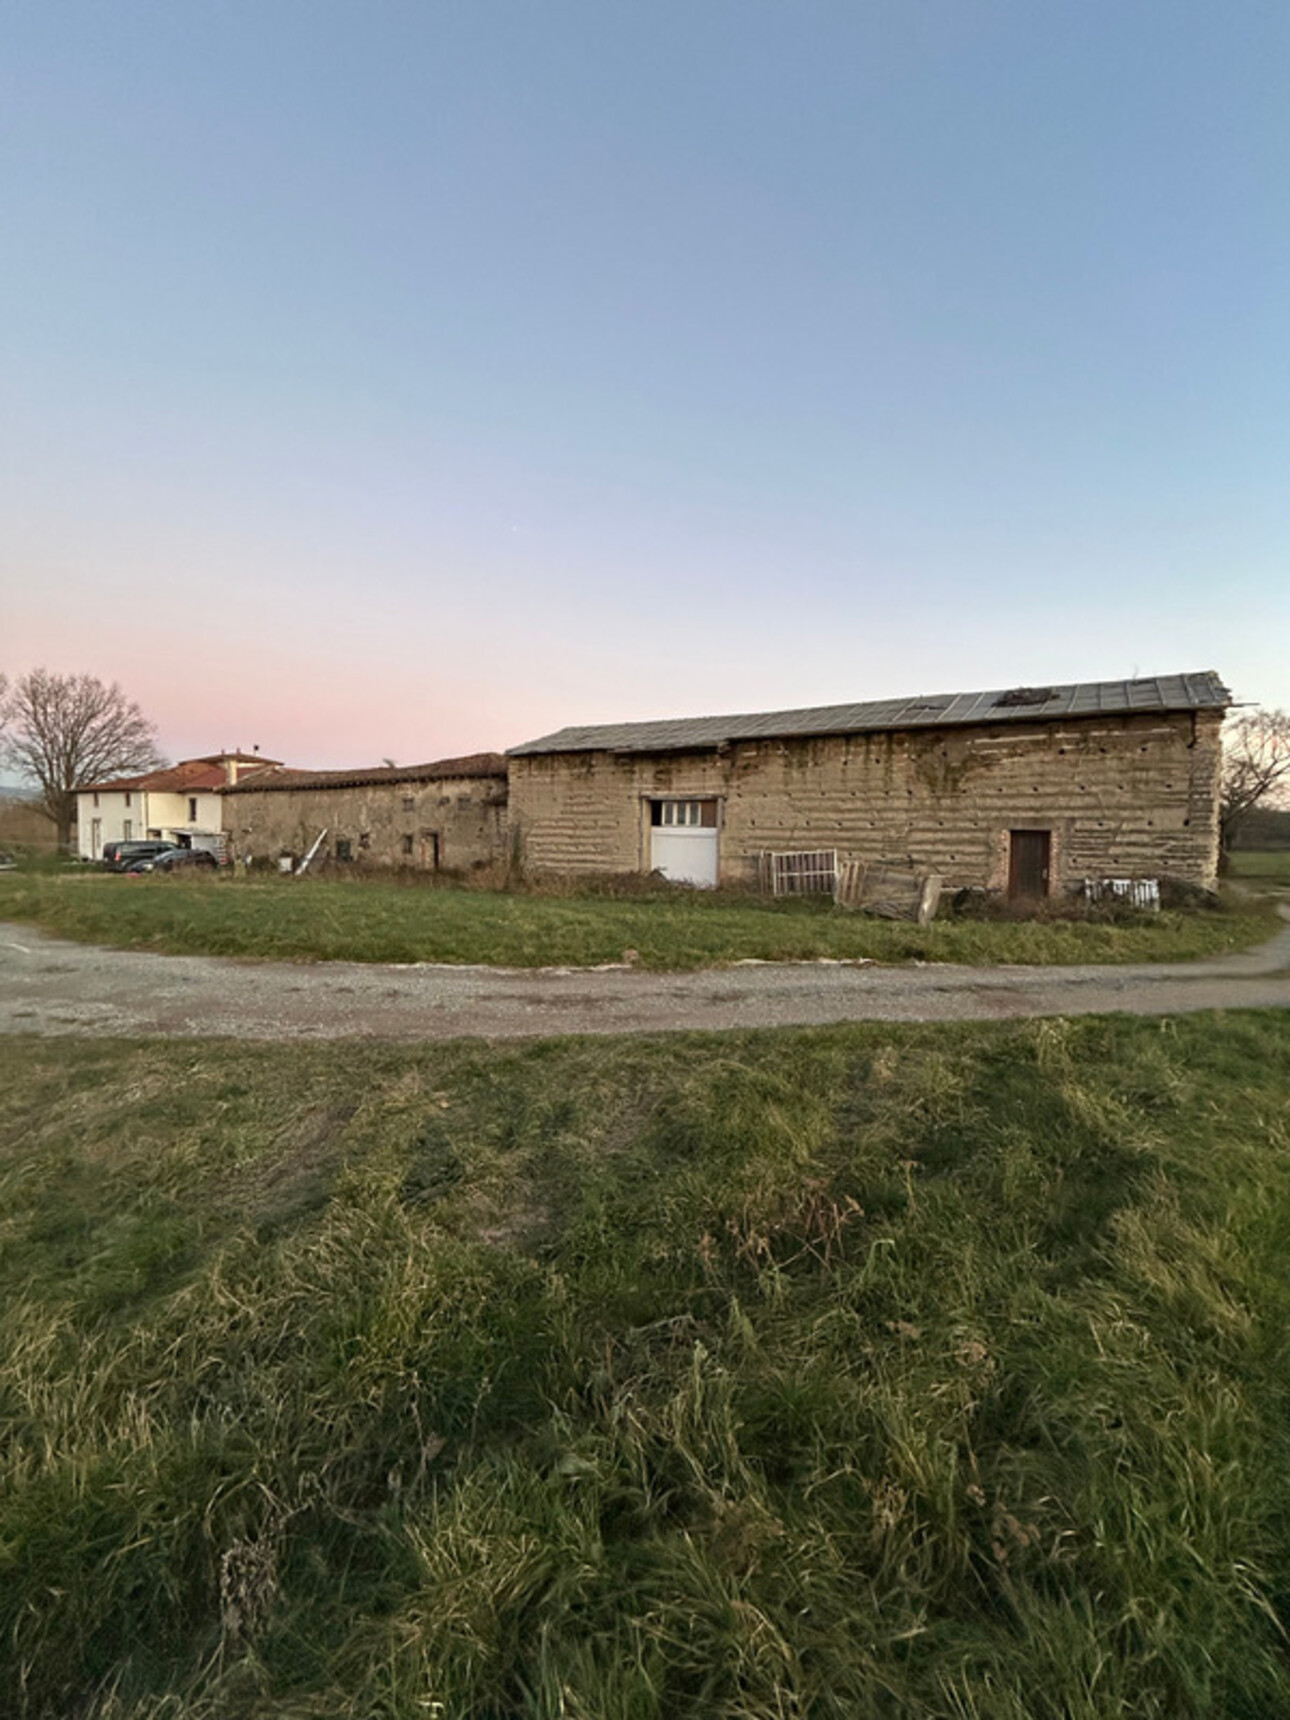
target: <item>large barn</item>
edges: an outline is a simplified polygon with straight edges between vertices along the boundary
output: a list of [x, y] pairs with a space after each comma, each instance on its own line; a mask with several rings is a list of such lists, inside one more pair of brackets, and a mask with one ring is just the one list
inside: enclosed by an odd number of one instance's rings
[[527, 868], [539, 874], [658, 871], [675, 880], [704, 885], [750, 882], [759, 876], [766, 853], [835, 850], [840, 858], [892, 862], [939, 874], [948, 887], [976, 886], [1018, 898], [1075, 891], [1089, 877], [1168, 878], [1210, 888], [1217, 870], [1221, 724], [1231, 696], [1216, 674], [1208, 671], [1139, 679], [951, 694], [769, 713], [568, 728], [513, 748], [509, 755], [510, 838]]

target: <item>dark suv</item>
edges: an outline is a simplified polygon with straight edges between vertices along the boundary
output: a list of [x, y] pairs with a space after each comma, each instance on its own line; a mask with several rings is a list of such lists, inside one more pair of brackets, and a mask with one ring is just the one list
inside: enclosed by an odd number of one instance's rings
[[162, 840], [143, 840], [113, 841], [104, 844], [102, 851], [102, 862], [112, 870], [125, 871], [138, 860], [152, 858], [175, 847], [173, 843]]
[[170, 846], [154, 855], [136, 857], [129, 860], [123, 869], [132, 874], [197, 869], [218, 870], [219, 863], [216, 855], [209, 850]]

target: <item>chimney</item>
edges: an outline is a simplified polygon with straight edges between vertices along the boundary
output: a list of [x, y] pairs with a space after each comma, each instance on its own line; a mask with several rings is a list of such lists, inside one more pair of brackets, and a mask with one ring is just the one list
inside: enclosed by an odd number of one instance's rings
[[238, 778], [238, 760], [236, 756], [226, 756], [224, 763], [226, 773], [227, 785], [231, 787], [236, 785]]

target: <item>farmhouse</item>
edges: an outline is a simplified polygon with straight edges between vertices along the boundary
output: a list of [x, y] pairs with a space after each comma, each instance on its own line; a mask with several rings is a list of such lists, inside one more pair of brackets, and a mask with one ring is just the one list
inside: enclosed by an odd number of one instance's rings
[[106, 842], [146, 839], [170, 840], [184, 846], [219, 846], [222, 841], [222, 807], [217, 793], [221, 788], [278, 763], [255, 754], [226, 752], [180, 761], [176, 766], [88, 785], [77, 793], [78, 849], [83, 860], [100, 860]]
[[939, 874], [948, 887], [976, 886], [1022, 899], [1075, 890], [1086, 877], [1167, 877], [1209, 888], [1217, 870], [1221, 722], [1231, 697], [1215, 673], [1204, 672], [1129, 680], [942, 695], [770, 713], [564, 729], [512, 749], [509, 755], [511, 839], [525, 866], [537, 873], [660, 871], [672, 879], [704, 885], [755, 881], [767, 853], [834, 850], [840, 858], [894, 863]]
[[238, 858], [275, 862], [281, 857], [303, 858], [320, 838], [318, 858], [365, 867], [455, 871], [487, 866], [504, 852], [507, 762], [500, 754], [486, 753], [404, 767], [314, 771], [279, 768], [245, 778], [222, 789], [223, 823], [231, 852]]

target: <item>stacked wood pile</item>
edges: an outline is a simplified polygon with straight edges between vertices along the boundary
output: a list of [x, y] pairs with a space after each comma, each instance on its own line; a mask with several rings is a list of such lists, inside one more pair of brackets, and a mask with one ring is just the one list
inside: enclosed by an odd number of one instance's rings
[[934, 918], [940, 901], [942, 881], [938, 874], [918, 871], [906, 865], [885, 862], [850, 859], [839, 861], [834, 901], [838, 906], [893, 919], [906, 919], [923, 926]]

